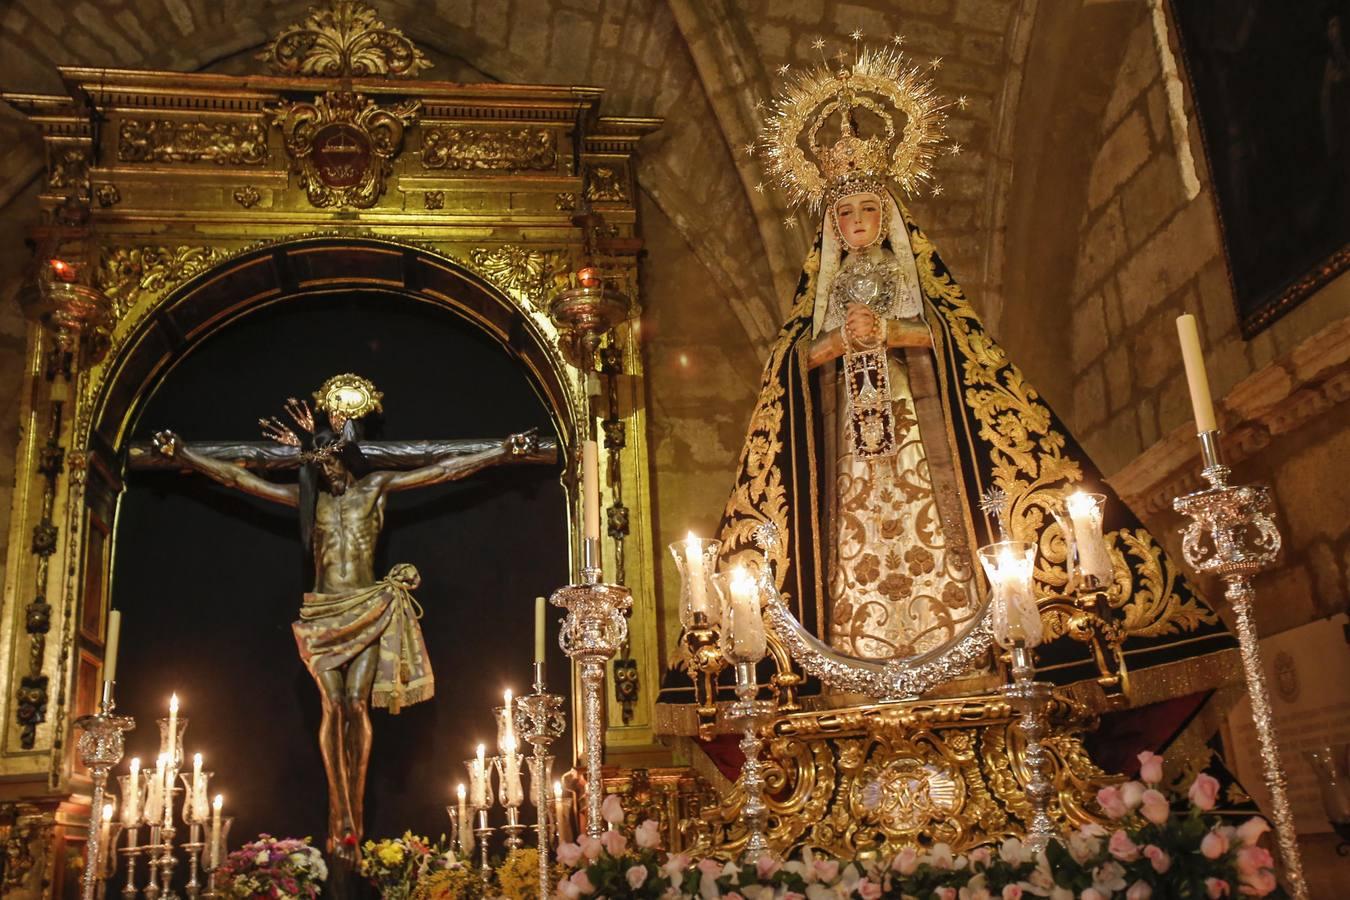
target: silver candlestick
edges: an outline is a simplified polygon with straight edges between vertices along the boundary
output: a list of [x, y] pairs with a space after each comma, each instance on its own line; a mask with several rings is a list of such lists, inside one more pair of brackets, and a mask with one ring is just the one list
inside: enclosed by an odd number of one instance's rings
[[80, 717], [73, 723], [81, 732], [76, 748], [82, 763], [89, 770], [93, 785], [93, 791], [90, 824], [82, 883], [82, 900], [95, 900], [98, 886], [101, 858], [106, 849], [101, 846], [101, 826], [105, 800], [105, 789], [109, 770], [121, 762], [124, 752], [124, 733], [135, 728], [134, 718], [114, 716], [113, 682], [104, 681], [98, 713]]
[[1197, 572], [1217, 575], [1226, 583], [1225, 595], [1234, 612], [1240, 652], [1245, 674], [1276, 831], [1288, 882], [1295, 900], [1309, 900], [1286, 784], [1252, 610], [1254, 599], [1253, 576], [1273, 564], [1283, 543], [1278, 529], [1268, 512], [1271, 500], [1269, 489], [1263, 485], [1228, 485], [1230, 470], [1222, 463], [1218, 430], [1199, 433], [1203, 464], [1202, 475], [1211, 486], [1174, 500], [1174, 509], [1193, 519], [1183, 532], [1183, 557]]
[[1027, 831], [1027, 845], [1035, 852], [1043, 851], [1056, 831], [1049, 813], [1049, 802], [1054, 789], [1045, 772], [1046, 755], [1041, 741], [1046, 729], [1046, 711], [1051, 695], [1052, 683], [1035, 680], [1031, 651], [1024, 644], [1017, 644], [1011, 649], [1013, 682], [999, 689], [1019, 714], [1018, 727], [1024, 738], [1023, 756], [1028, 775], [1026, 793], [1032, 812]]
[[[491, 879], [491, 869], [489, 858], [489, 843], [494, 830], [489, 824], [489, 812], [493, 804], [493, 795], [491, 774], [496, 764], [495, 757], [482, 757], [482, 777], [481, 795], [479, 788], [473, 788], [470, 803], [477, 817], [478, 825], [472, 831], [480, 849], [480, 874], [485, 884]], [[465, 762], [470, 774], [471, 785], [476, 783], [476, 773], [480, 760], [476, 758]]]
[[540, 898], [551, 896], [549, 856], [549, 822], [551, 770], [553, 759], [547, 748], [563, 733], [565, 726], [564, 697], [547, 692], [543, 662], [534, 662], [533, 693], [515, 699], [515, 719], [521, 734], [533, 747], [533, 754], [529, 759], [534, 799], [537, 809], [537, 818]]
[[741, 769], [741, 784], [746, 797], [741, 810], [741, 821], [746, 833], [746, 841], [741, 860], [748, 865], [754, 865], [763, 855], [772, 853], [765, 832], [767, 821], [767, 809], [763, 797], [764, 786], [763, 765], [760, 759], [763, 743], [760, 734], [762, 727], [774, 716], [775, 706], [773, 701], [756, 699], [758, 687], [753, 663], [737, 662], [736, 667], [737, 682], [736, 687], [737, 698], [726, 710], [727, 719], [742, 728], [742, 737], [739, 746], [745, 758]]
[[607, 662], [627, 638], [628, 628], [625, 614], [632, 608], [631, 592], [624, 586], [599, 583], [600, 569], [598, 539], [586, 539], [584, 543], [583, 583], [560, 588], [549, 598], [552, 604], [567, 610], [559, 635], [560, 646], [580, 669], [583, 727], [587, 777], [587, 834], [597, 838], [603, 833], [601, 809], [603, 799], [602, 766], [604, 753], [603, 738], [603, 692]]

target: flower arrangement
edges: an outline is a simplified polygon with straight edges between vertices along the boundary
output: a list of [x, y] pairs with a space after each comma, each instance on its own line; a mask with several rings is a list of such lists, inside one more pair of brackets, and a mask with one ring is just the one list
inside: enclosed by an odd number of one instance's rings
[[1154, 898], [1286, 897], [1274, 878], [1272, 856], [1258, 842], [1270, 826], [1257, 817], [1234, 829], [1211, 815], [1220, 784], [1208, 774], [1197, 775], [1188, 792], [1189, 807], [1184, 814], [1173, 814], [1171, 801], [1158, 788], [1162, 771], [1161, 756], [1141, 753], [1141, 780], [1101, 789], [1097, 798], [1114, 830], [1092, 824], [1054, 842], [1042, 853], [1034, 853], [1018, 839], [1010, 838], [996, 848], [980, 847], [959, 856], [943, 843], [926, 849], [904, 848], [888, 859], [837, 860], [808, 850], [784, 863], [766, 854], [752, 865], [661, 852], [658, 823], [648, 820], [634, 830], [632, 842], [617, 830], [624, 816], [616, 796], [607, 798], [603, 816], [611, 827], [600, 838], [588, 837], [558, 846], [558, 859], [568, 872], [557, 882], [556, 900], [673, 900], [679, 898], [742, 900], [996, 900], [1147, 900]]
[[315, 900], [328, 874], [326, 865], [320, 852], [310, 844], [310, 839], [275, 838], [263, 833], [254, 841], [229, 854], [217, 871], [217, 884], [225, 896], [246, 900], [250, 898], [269, 898], [273, 900]]
[[484, 887], [480, 873], [476, 870], [457, 861], [446, 861], [444, 865], [437, 867], [419, 879], [412, 895], [413, 900], [481, 900], [484, 894]]
[[359, 873], [379, 891], [381, 897], [393, 900], [407, 900], [437, 854], [436, 850], [426, 838], [416, 836], [408, 830], [402, 837], [364, 842]]

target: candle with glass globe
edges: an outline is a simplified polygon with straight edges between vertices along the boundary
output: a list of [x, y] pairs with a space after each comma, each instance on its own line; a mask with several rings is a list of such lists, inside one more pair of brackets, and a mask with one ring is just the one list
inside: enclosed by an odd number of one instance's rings
[[139, 757], [133, 757], [130, 762], [129, 777], [127, 782], [128, 788], [122, 802], [122, 816], [123, 824], [128, 827], [135, 827], [139, 819], [140, 807], [140, 788], [141, 762]]
[[474, 839], [471, 814], [467, 799], [467, 793], [465, 785], [461, 783], [457, 785], [458, 817], [458, 825], [460, 844], [460, 853], [467, 858], [474, 848]]
[[690, 589], [690, 605], [692, 613], [708, 615], [708, 603], [706, 591], [706, 572], [701, 541], [689, 532], [685, 543], [686, 551], [686, 571]]
[[1066, 498], [1065, 503], [1072, 525], [1078, 558], [1078, 565], [1082, 576], [1090, 584], [1102, 585], [1111, 582], [1113, 569], [1102, 531], [1103, 507], [1104, 495], [1075, 491]]
[[1035, 545], [1021, 541], [1004, 541], [980, 548], [979, 555], [992, 587], [991, 610], [991, 625], [995, 640], [1002, 646], [1010, 648], [1019, 645], [1029, 649], [1038, 645], [1044, 636], [1033, 588]]
[[147, 823], [153, 825], [159, 822], [163, 813], [163, 796], [165, 756], [161, 754], [157, 759], [156, 769], [148, 784], [144, 810], [144, 816]]
[[213, 870], [219, 867], [221, 851], [221, 838], [223, 795], [217, 794], [212, 801], [211, 824], [211, 847], [210, 856], [211, 866]]
[[480, 743], [476, 749], [476, 755], [471, 770], [471, 778], [470, 789], [472, 806], [476, 809], [485, 808], [489, 805], [487, 797], [486, 763], [485, 754], [485, 745]]
[[167, 734], [167, 746], [164, 751], [169, 755], [169, 765], [172, 766], [174, 761], [178, 758], [178, 736], [177, 723], [179, 707], [179, 701], [175, 692], [171, 697], [169, 705], [169, 712]]

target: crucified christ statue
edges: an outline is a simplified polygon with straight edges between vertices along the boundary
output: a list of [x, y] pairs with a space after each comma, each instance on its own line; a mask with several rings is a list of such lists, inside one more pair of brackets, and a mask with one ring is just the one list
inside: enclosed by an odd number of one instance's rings
[[271, 482], [224, 458], [189, 446], [170, 430], [157, 433], [152, 444], [159, 454], [233, 489], [299, 509], [302, 540], [312, 553], [315, 575], [314, 590], [305, 594], [294, 630], [300, 654], [319, 687], [323, 705], [318, 741], [327, 776], [329, 852], [354, 863], [363, 832], [363, 799], [372, 738], [369, 706], [384, 707], [391, 712], [433, 696], [434, 682], [419, 622], [421, 612], [411, 594], [421, 581], [415, 566], [402, 562], [381, 579], [376, 576], [374, 558], [389, 493], [462, 479], [486, 467], [512, 461], [538, 461], [539, 441], [532, 430], [471, 453], [448, 452], [408, 471], [372, 470], [361, 449], [358, 421], [362, 416], [379, 410], [381, 395], [369, 381], [350, 374], [332, 378], [315, 394], [316, 406], [328, 418], [328, 427], [317, 426], [309, 406], [293, 399], [285, 406], [296, 428], [275, 419], [261, 420], [265, 435], [298, 452], [293, 459], [301, 465], [299, 484]]

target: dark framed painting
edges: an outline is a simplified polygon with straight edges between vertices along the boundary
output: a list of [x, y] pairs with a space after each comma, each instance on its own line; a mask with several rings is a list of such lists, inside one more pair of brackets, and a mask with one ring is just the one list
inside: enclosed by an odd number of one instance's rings
[[1171, 0], [1171, 10], [1179, 35], [1217, 199], [1238, 314], [1244, 336], [1250, 338], [1350, 266], [1350, 0]]

